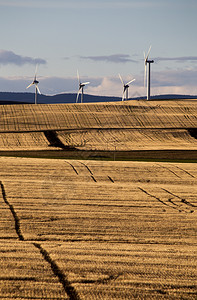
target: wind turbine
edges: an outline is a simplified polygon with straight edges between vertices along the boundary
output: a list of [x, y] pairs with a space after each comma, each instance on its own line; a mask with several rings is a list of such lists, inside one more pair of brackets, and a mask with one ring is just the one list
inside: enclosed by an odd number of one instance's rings
[[[125, 84], [120, 74], [119, 73], [119, 77], [123, 85], [123, 93], [122, 100], [123, 102], [125, 98], [127, 102], [128, 98], [128, 94], [129, 84], [133, 82], [134, 81], [136, 80], [134, 79], [131, 80]], [[126, 94], [126, 97], [123, 96]]]
[[79, 85], [78, 93], [77, 94], [76, 102], [77, 104], [80, 92], [81, 90], [81, 103], [83, 103], [84, 88], [84, 87], [90, 83], [91, 82], [87, 82], [81, 83], [78, 70], [77, 69], [77, 74]]
[[[144, 55], [145, 68], [144, 79], [144, 85], [145, 87], [146, 76], [147, 78], [147, 100], [151, 99], [150, 98], [150, 66], [153, 62], [154, 64], [154, 60], [149, 60], [148, 58], [150, 53], [151, 47], [151, 45], [149, 49], [149, 50], [146, 56], [144, 51]], [[147, 64], [148, 66], [148, 77], [147, 74]]]
[[37, 93], [41, 94], [40, 89], [39, 91], [38, 84], [39, 82], [36, 77], [37, 77], [37, 72], [38, 66], [36, 66], [35, 74], [33, 82], [27, 87], [27, 89], [32, 86], [35, 85], [35, 104], [37, 104]]

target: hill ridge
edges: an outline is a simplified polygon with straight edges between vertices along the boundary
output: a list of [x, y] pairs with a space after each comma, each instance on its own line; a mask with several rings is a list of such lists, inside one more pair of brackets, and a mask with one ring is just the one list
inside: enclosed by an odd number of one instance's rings
[[[0, 104], [17, 104], [34, 103], [34, 93], [20, 92], [0, 92]], [[38, 95], [38, 103], [43, 104], [67, 103], [75, 103], [76, 101], [76, 93], [61, 93], [63, 94], [49, 95]], [[108, 96], [103, 96], [86, 94], [84, 97], [84, 103], [107, 102], [113, 102], [122, 101], [122, 97]], [[173, 100], [184, 99], [197, 99], [197, 95], [189, 95], [169, 94], [166, 94], [162, 95], [155, 95], [151, 97], [151, 100]], [[146, 100], [146, 96], [139, 97], [138, 95], [138, 97], [134, 97], [129, 99], [130, 100]]]

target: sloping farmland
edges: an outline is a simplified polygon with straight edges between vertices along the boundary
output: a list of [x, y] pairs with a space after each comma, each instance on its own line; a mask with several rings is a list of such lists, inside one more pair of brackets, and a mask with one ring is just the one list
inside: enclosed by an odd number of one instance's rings
[[20, 158], [6, 158], [0, 157], [0, 182], [1, 187], [0, 208], [0, 266], [0, 298], [5, 299], [195, 299], [197, 295], [196, 283], [197, 279], [197, 244], [196, 240], [197, 174], [196, 164], [182, 163], [135, 162], [60, 160]]
[[24, 105], [0, 105], [0, 150], [4, 151], [19, 150], [52, 150], [57, 149], [62, 150], [75, 149], [82, 150], [119, 151], [142, 150], [160, 150], [164, 149], [197, 150], [197, 100], [145, 101], [132, 101], [112, 103], [82, 104]]

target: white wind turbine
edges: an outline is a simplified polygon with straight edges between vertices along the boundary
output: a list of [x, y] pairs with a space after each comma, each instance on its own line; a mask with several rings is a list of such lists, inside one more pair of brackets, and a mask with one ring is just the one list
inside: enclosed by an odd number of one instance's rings
[[130, 80], [129, 82], [125, 83], [124, 82], [120, 74], [119, 73], [119, 77], [123, 85], [123, 90], [122, 101], [124, 101], [124, 98], [127, 102], [128, 98], [128, 94], [129, 84], [133, 82], [134, 81], [136, 80], [134, 79]]
[[76, 102], [77, 104], [78, 100], [80, 92], [81, 92], [81, 103], [83, 103], [84, 88], [84, 87], [90, 83], [91, 82], [87, 82], [81, 83], [78, 70], [77, 69], [77, 74], [79, 85], [78, 93], [77, 94]]
[[[144, 85], [145, 87], [146, 77], [147, 79], [147, 100], [151, 99], [150, 98], [150, 67], [151, 63], [154, 63], [154, 60], [149, 60], [148, 58], [150, 53], [151, 47], [151, 45], [149, 49], [149, 50], [146, 56], [144, 51], [144, 55], [145, 68], [144, 79]], [[148, 65], [148, 77], [147, 74], [147, 63]]]
[[39, 81], [36, 79], [37, 75], [37, 72], [38, 66], [36, 66], [35, 74], [33, 82], [27, 87], [27, 89], [32, 86], [35, 85], [35, 104], [37, 104], [37, 93], [41, 94], [40, 90], [39, 90], [38, 85]]

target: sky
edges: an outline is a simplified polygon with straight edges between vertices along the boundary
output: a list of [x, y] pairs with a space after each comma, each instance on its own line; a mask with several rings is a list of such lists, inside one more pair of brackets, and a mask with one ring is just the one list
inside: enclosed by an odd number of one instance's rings
[[78, 89], [77, 69], [79, 73], [81, 82], [87, 81], [91, 83], [85, 87], [85, 93], [96, 95], [115, 96], [122, 96], [123, 86], [119, 77], [119, 73], [125, 83], [135, 78], [129, 89], [129, 97], [146, 96], [146, 88], [144, 84], [144, 51], [147, 55], [148, 49], [152, 46], [149, 57], [155, 61], [151, 66], [151, 95], [166, 94], [184, 94], [197, 95], [197, 41], [196, 37], [197, 19], [197, 0], [191, 0], [71, 0], [0, 0], [0, 91], [7, 92], [34, 92], [34, 87], [26, 88], [33, 80], [36, 68], [38, 64], [37, 75], [40, 90], [43, 94], [50, 95], [61, 93], [76, 93]]

